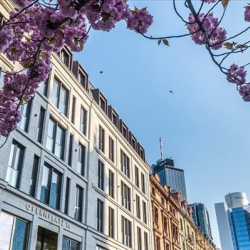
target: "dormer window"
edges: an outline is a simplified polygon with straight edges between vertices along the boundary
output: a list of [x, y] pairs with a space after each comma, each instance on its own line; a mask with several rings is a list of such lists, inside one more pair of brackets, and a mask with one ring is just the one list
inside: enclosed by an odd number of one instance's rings
[[107, 107], [106, 103], [107, 104], [105, 99], [104, 98], [100, 96], [100, 106], [102, 110], [106, 113], [106, 105]]
[[132, 136], [131, 142], [133, 149], [136, 150], [136, 142], [134, 138]]
[[117, 121], [118, 119], [116, 114], [114, 112], [112, 115], [112, 119], [113, 125], [114, 123], [117, 127]]
[[65, 50], [67, 49], [62, 49], [60, 55], [60, 57], [63, 63], [69, 68], [71, 67], [71, 63], [70, 60], [71, 62], [71, 57], [70, 53]]
[[86, 89], [86, 78], [84, 74], [80, 71], [79, 70], [78, 79], [80, 84]]
[[122, 128], [122, 133], [125, 138], [127, 138], [127, 135], [128, 131], [125, 125], [123, 125]]

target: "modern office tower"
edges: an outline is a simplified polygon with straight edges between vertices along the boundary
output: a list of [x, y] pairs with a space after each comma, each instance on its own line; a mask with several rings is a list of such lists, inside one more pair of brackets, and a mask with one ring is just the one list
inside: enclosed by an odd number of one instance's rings
[[[16, 130], [9, 137], [4, 147], [0, 149], [0, 250], [7, 250], [57, 250], [103, 250], [152, 249], [152, 233], [150, 204], [149, 172], [150, 168], [146, 162], [144, 149], [114, 109], [109, 105], [105, 96], [88, 81], [88, 75], [84, 68], [77, 62], [73, 60], [71, 52], [64, 47], [59, 56], [55, 53], [52, 57], [52, 70], [48, 80], [44, 84], [31, 102], [22, 108], [23, 119]], [[0, 54], [0, 66], [3, 70], [0, 74], [0, 87], [3, 86], [2, 77], [5, 70], [17, 69], [18, 65], [8, 61], [4, 54]], [[8, 17], [8, 13], [13, 9], [10, 0], [0, 0], [0, 20]], [[5, 138], [1, 137], [1, 143]]]
[[158, 160], [157, 163], [152, 165], [152, 169], [151, 170], [153, 174], [157, 173], [159, 175], [161, 183], [170, 187], [171, 192], [176, 192], [180, 191], [181, 193], [181, 199], [182, 201], [187, 200], [186, 186], [185, 181], [184, 171], [185, 170], [174, 167], [174, 163], [173, 159], [169, 159], [167, 158], [163, 160]]
[[225, 196], [225, 202], [215, 204], [216, 213], [219, 231], [222, 249], [223, 250], [250, 250], [250, 207], [245, 193], [239, 192], [231, 193]]
[[203, 232], [206, 236], [212, 239], [212, 236], [210, 223], [209, 214], [205, 205], [201, 203], [194, 203], [187, 206], [190, 208], [192, 208], [192, 215], [193, 219], [196, 224]]
[[151, 189], [152, 212], [153, 216], [152, 218], [153, 224], [154, 250], [215, 250], [215, 246], [211, 239], [205, 236], [201, 230], [197, 226], [194, 222], [192, 218], [191, 209], [187, 205], [186, 201], [181, 202], [180, 192], [174, 193], [171, 192], [169, 187], [164, 186], [160, 183], [160, 179], [157, 173], [150, 175]]

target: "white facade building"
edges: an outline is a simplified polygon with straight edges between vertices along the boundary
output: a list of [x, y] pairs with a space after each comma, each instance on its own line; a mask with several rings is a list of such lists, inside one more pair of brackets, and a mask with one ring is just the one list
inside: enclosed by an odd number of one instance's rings
[[[54, 54], [52, 61], [52, 71], [48, 80], [30, 103], [23, 108], [23, 119], [16, 131], [11, 134], [3, 148], [0, 149], [0, 250], [34, 250], [53, 249], [81, 250], [123, 250], [127, 249], [142, 250], [153, 250], [151, 223], [149, 176], [150, 169], [145, 160], [145, 151], [113, 108], [109, 106], [106, 99], [101, 92], [89, 83], [87, 74], [83, 67], [77, 62], [73, 62], [71, 52], [64, 48], [59, 56]], [[7, 18], [12, 7], [9, 0], [0, 1], [0, 9], [1, 17]], [[0, 67], [4, 70], [12, 70], [16, 68], [1, 53], [0, 58]], [[3, 72], [0, 71], [0, 88], [3, 84]]]

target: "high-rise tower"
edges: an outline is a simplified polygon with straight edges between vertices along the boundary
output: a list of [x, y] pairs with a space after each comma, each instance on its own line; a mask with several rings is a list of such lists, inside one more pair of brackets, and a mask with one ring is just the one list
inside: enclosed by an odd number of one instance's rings
[[250, 250], [250, 207], [245, 193], [239, 192], [234, 193], [230, 193], [225, 196], [225, 202], [215, 204], [216, 213], [221, 242], [222, 250]]
[[158, 160], [156, 164], [152, 165], [152, 172], [153, 174], [157, 173], [159, 175], [161, 184], [166, 185], [170, 187], [171, 192], [176, 192], [180, 191], [181, 193], [181, 199], [182, 201], [187, 200], [186, 186], [185, 181], [184, 171], [185, 170], [174, 167], [174, 160], [172, 159], [167, 158], [162, 160]]

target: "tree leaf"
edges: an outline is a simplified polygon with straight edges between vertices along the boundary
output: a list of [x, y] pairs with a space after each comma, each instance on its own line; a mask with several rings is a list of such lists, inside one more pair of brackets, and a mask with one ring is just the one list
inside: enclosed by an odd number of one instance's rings
[[234, 43], [226, 42], [223, 44], [226, 49], [232, 50], [234, 46]]
[[162, 39], [158, 40], [158, 45], [160, 45], [162, 40], [160, 40]]
[[224, 8], [228, 5], [229, 1], [230, 0], [221, 0], [222, 4]]
[[163, 39], [163, 43], [167, 46], [169, 46], [169, 43], [167, 39]]

